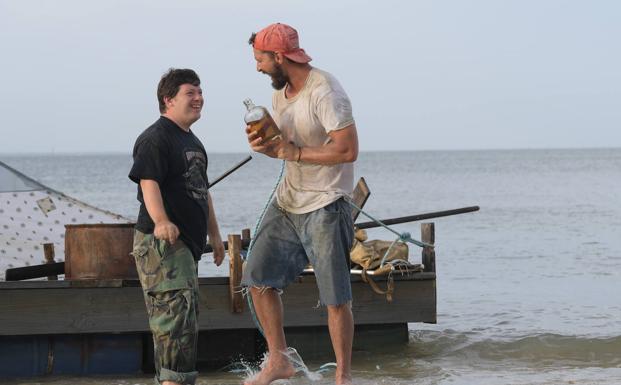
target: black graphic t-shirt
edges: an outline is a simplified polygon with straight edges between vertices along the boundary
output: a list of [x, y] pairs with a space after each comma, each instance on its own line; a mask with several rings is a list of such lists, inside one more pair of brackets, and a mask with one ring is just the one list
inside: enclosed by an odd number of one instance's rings
[[153, 233], [154, 224], [146, 209], [140, 184], [141, 179], [155, 180], [159, 185], [165, 210], [170, 221], [179, 228], [181, 238], [191, 250], [195, 260], [199, 259], [206, 244], [208, 209], [208, 180], [206, 171], [208, 162], [207, 154], [200, 140], [191, 132], [186, 132], [168, 118], [162, 116], [137, 138], [133, 151], [134, 162], [128, 177], [138, 185], [138, 199], [141, 203], [137, 220], [136, 229], [146, 234]]

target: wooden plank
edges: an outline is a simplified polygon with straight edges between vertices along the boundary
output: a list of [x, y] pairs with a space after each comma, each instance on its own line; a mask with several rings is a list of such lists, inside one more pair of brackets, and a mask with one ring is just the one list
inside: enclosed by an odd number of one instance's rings
[[[365, 180], [362, 176], [357, 183], [353, 191], [353, 195], [352, 199], [355, 205], [360, 208], [363, 208], [371, 193]], [[352, 218], [354, 223], [360, 213], [360, 211], [352, 207]]]
[[[43, 289], [64, 288], [72, 290], [79, 287], [140, 287], [140, 280], [116, 279], [108, 280], [71, 280], [47, 281], [43, 280], [21, 281], [0, 281], [0, 297], [7, 293], [9, 296], [8, 290]], [[395, 281], [404, 280], [435, 280], [436, 276], [434, 272], [420, 272], [412, 274], [402, 274], [396, 273], [392, 276]], [[224, 276], [219, 277], [198, 277], [199, 286], [224, 285], [228, 285], [229, 278]], [[311, 273], [298, 278], [298, 282], [315, 282], [315, 278]], [[351, 283], [361, 282], [360, 275], [351, 275]]]
[[47, 281], [41, 280], [8, 282], [0, 281], [0, 295], [10, 295], [10, 290], [16, 290], [14, 289], [25, 290], [29, 289], [38, 290], [43, 290], [40, 292], [45, 292], [45, 289], [56, 289], [63, 288], [72, 290], [78, 288], [91, 288], [96, 287], [101, 288], [110, 287], [108, 288], [123, 287], [139, 287], [140, 285], [139, 280], [111, 279], [105, 280], [69, 280]]
[[234, 313], [241, 313], [243, 310], [243, 297], [241, 291], [242, 268], [241, 251], [241, 236], [236, 234], [232, 234], [228, 235], [229, 249], [228, 247], [229, 258], [229, 289], [230, 311]]
[[[0, 294], [0, 335], [60, 334], [149, 331], [141, 287], [93, 287], [71, 288], [62, 287], [50, 288], [51, 281], [42, 281], [49, 285], [46, 289], [14, 289], [4, 288]], [[352, 282], [353, 299], [353, 310], [356, 324], [371, 324], [409, 322], [436, 322], [436, 293], [435, 280], [422, 280], [396, 280], [394, 302], [388, 304], [384, 298], [372, 292], [365, 282]], [[200, 307], [199, 326], [200, 330], [255, 328], [249, 312], [233, 313], [229, 312], [229, 282], [222, 285], [200, 285]], [[302, 326], [325, 325], [328, 319], [325, 307], [317, 308], [318, 291], [313, 277], [303, 277], [303, 282], [292, 284], [283, 295], [285, 310], [285, 326]]]
[[43, 277], [53, 275], [65, 274], [65, 262], [56, 262], [47, 264], [35, 265], [21, 267], [6, 269], [5, 279], [8, 281], [17, 281]]
[[[423, 247], [422, 252], [422, 262], [424, 266], [424, 272], [434, 272], [434, 274], [436, 270], [435, 255], [435, 248], [429, 247]], [[428, 244], [435, 245], [435, 234], [434, 223], [421, 223], [421, 241]]]
[[[106, 280], [72, 280], [68, 281], [72, 289], [79, 288], [119, 288], [125, 286], [125, 280], [121, 279], [108, 279]], [[136, 279], [130, 282], [138, 282]]]
[[[109, 280], [70, 280], [48, 281], [41, 280], [21, 281], [0, 281], [0, 296], [4, 295], [2, 290], [27, 289], [40, 289], [63, 288], [88, 287], [117, 287], [121, 286], [132, 287], [140, 287], [140, 280], [132, 279], [111, 279]], [[229, 278], [225, 276], [219, 277], [198, 277], [199, 285], [228, 285]]]
[[242, 239], [242, 245], [244, 244], [249, 245], [251, 238], [251, 234], [250, 229], [246, 228], [247, 229], [243, 229], [241, 233]]
[[43, 289], [64, 288], [70, 288], [70, 281], [62, 280], [56, 281], [52, 281], [34, 280], [32, 281], [0, 281], [0, 297], [10, 295], [10, 291], [16, 289], [23, 290], [32, 289], [39, 290]]
[[[44, 243], [43, 245], [44, 249], [44, 253], [45, 263], [47, 264], [51, 264], [55, 263], [55, 259], [54, 261], [55, 256], [54, 245], [53, 243]], [[58, 280], [58, 276], [55, 274], [47, 276], [48, 281], [49, 280]]]
[[68, 290], [64, 288], [39, 290], [34, 289], [5, 291], [0, 298], [0, 308], [4, 309], [0, 314], [0, 334], [5, 335], [46, 334], [68, 334], [101, 332], [146, 331], [148, 327], [143, 295], [140, 288], [121, 288], [83, 288]]

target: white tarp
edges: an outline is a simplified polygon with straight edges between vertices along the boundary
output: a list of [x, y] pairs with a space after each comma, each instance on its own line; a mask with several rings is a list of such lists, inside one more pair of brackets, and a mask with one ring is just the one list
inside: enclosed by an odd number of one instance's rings
[[29, 266], [44, 263], [43, 243], [53, 243], [57, 262], [64, 260], [64, 237], [66, 224], [130, 223], [130, 219], [89, 205], [47, 187], [3, 163], [0, 161], [0, 280], [4, 280], [6, 268]]

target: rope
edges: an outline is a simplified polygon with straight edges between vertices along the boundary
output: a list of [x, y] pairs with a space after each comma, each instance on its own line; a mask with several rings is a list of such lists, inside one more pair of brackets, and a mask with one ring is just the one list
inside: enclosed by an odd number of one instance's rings
[[398, 239], [395, 239], [385, 253], [380, 263], [380, 268], [384, 266], [385, 262], [385, 261], [393, 247], [400, 239], [401, 238], [396, 238]]
[[345, 200], [353, 207], [361, 213], [366, 216], [370, 219], [386, 229], [391, 232], [397, 235], [397, 240], [404, 242], [409, 242], [416, 245], [420, 247], [429, 247], [433, 249], [434, 245], [425, 243], [411, 238], [411, 233], [407, 232], [400, 233], [394, 230], [380, 220], [375, 218], [363, 210], [359, 207], [349, 198]]

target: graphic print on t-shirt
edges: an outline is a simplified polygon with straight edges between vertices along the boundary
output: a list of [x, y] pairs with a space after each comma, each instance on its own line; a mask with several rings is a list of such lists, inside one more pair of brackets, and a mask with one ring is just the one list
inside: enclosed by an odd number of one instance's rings
[[203, 199], [207, 200], [208, 186], [206, 171], [207, 164], [206, 163], [206, 159], [203, 153], [198, 151], [185, 151], [185, 155], [187, 167], [186, 166], [187, 171], [183, 174], [186, 184], [186, 189], [192, 198], [199, 200]]

